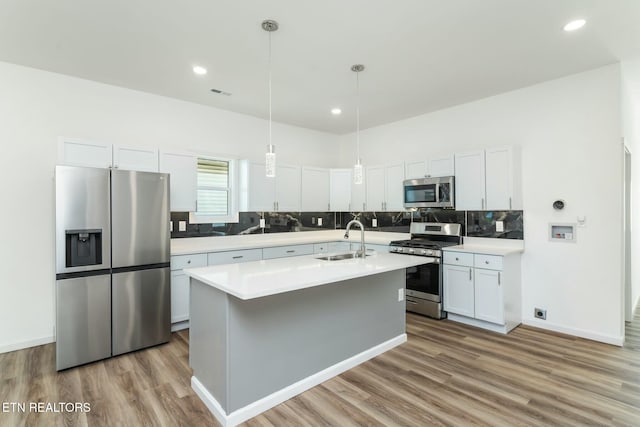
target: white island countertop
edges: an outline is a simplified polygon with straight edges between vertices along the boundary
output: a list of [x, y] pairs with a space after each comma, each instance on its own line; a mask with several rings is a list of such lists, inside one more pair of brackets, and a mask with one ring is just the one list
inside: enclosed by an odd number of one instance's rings
[[242, 263], [188, 269], [184, 270], [185, 274], [205, 284], [209, 285], [241, 299], [246, 300], [323, 285], [376, 274], [402, 269], [435, 261], [435, 258], [384, 253], [376, 253], [363, 259], [359, 258], [334, 261], [321, 260], [316, 258], [328, 254], [319, 254], [295, 257], [274, 259]]
[[[171, 255], [181, 255], [210, 252], [215, 252], [291, 245], [321, 243], [333, 241], [347, 241], [354, 243], [360, 243], [360, 229], [352, 229], [348, 240], [344, 239], [345, 230], [335, 230], [309, 231], [257, 234], [207, 237], [179, 238], [171, 239]], [[410, 233], [380, 232], [367, 231], [365, 237], [366, 243], [388, 245], [390, 241], [410, 239]]]

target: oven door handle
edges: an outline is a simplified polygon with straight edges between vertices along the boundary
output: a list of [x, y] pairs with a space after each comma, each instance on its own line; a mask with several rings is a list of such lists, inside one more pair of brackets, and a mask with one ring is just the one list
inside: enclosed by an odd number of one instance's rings
[[418, 305], [418, 302], [411, 300], [407, 298], [406, 297], [406, 301], [409, 305], [410, 304]]

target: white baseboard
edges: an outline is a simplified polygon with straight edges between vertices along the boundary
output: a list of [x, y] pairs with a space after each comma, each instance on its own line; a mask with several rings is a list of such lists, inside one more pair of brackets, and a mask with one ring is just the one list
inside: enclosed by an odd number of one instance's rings
[[550, 323], [544, 320], [530, 319], [523, 320], [523, 324], [539, 328], [553, 331], [575, 336], [592, 340], [621, 347], [624, 343], [624, 336], [613, 336], [600, 334], [589, 331], [573, 328], [566, 327], [561, 325]]
[[508, 323], [504, 325], [495, 324], [481, 320], [476, 319], [451, 313], [448, 313], [447, 316], [448, 320], [454, 321], [468, 325], [488, 330], [499, 333], [506, 334], [518, 325], [520, 323]]
[[235, 426], [315, 386], [352, 368], [403, 343], [407, 341], [407, 334], [402, 334], [396, 337], [329, 367], [246, 406], [228, 414], [200, 381], [194, 375], [191, 380], [192, 388], [223, 427], [230, 427]]
[[36, 346], [47, 344], [55, 342], [55, 336], [47, 336], [31, 340], [20, 342], [0, 345], [0, 353], [5, 353], [23, 349]]
[[187, 320], [175, 323], [174, 322], [171, 326], [171, 332], [175, 332], [181, 330], [188, 329], [190, 324], [188, 319]]

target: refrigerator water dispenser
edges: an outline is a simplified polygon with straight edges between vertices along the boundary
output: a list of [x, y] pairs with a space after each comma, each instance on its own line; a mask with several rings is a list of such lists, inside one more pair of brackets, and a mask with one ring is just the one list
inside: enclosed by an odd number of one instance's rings
[[86, 229], [84, 230], [65, 230], [66, 244], [66, 267], [76, 267], [102, 264], [102, 229]]

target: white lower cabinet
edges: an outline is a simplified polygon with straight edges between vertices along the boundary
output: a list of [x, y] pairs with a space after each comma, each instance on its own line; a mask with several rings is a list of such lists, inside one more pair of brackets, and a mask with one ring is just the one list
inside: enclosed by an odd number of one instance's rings
[[476, 254], [450, 251], [445, 251], [443, 258], [443, 300], [444, 308], [448, 313], [449, 319], [499, 332], [506, 333], [521, 323], [520, 254], [498, 255]]
[[443, 279], [444, 283], [443, 292], [443, 298], [445, 311], [471, 317], [474, 317], [474, 292], [473, 271], [472, 267], [453, 265], [444, 265], [443, 272]]
[[203, 267], [207, 265], [207, 254], [200, 254], [182, 255], [172, 256], [171, 260], [171, 323], [174, 324], [189, 320], [189, 277], [183, 273], [183, 269], [188, 268]]

